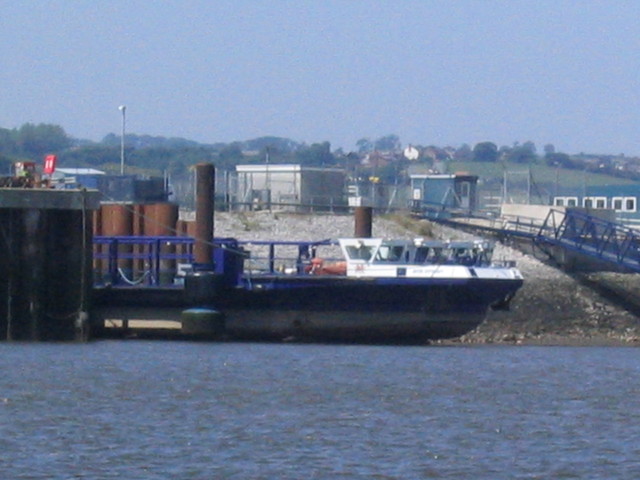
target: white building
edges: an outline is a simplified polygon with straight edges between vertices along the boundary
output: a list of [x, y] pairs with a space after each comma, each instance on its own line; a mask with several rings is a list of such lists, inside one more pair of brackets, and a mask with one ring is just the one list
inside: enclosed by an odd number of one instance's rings
[[236, 165], [237, 181], [236, 191], [232, 200], [238, 209], [250, 210], [255, 209], [288, 208], [299, 211], [320, 210], [330, 210], [336, 207], [342, 207], [346, 205], [345, 189], [346, 175], [344, 169], [332, 168], [308, 167], [297, 164], [262, 164], [258, 165]]

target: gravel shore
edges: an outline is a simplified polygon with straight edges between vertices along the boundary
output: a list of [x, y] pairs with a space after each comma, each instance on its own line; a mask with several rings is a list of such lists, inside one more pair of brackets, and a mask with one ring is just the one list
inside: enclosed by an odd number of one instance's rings
[[[492, 311], [485, 322], [474, 331], [458, 339], [439, 343], [447, 345], [462, 344], [588, 345], [640, 345], [640, 321], [637, 316], [607, 299], [571, 276], [511, 247], [497, 243], [493, 258], [515, 260], [525, 279], [525, 283], [512, 302], [509, 311]], [[352, 236], [354, 232], [354, 216], [326, 214], [304, 215], [281, 212], [258, 212], [236, 213], [216, 212], [215, 229], [216, 237], [233, 237], [243, 240], [314, 240]], [[373, 223], [373, 236], [389, 237], [405, 237], [428, 236], [441, 239], [473, 239], [471, 234], [423, 221], [416, 221], [397, 216], [375, 216]], [[590, 281], [605, 282], [611, 287], [633, 295], [640, 286], [637, 274], [592, 274]]]

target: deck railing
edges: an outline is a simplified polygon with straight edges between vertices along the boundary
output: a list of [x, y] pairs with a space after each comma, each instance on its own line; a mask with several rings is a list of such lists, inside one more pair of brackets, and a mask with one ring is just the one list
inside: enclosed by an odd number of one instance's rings
[[636, 272], [640, 272], [640, 234], [635, 230], [620, 224], [602, 219], [579, 211], [569, 210], [565, 212], [551, 209], [536, 238], [537, 242], [555, 244], [626, 268]]
[[[93, 257], [94, 277], [94, 285], [99, 287], [108, 285], [116, 287], [145, 286], [180, 286], [186, 273], [193, 268], [194, 260], [193, 251], [195, 240], [189, 237], [160, 236], [156, 237], [136, 236], [96, 236], [93, 241], [94, 247]], [[217, 272], [222, 273], [225, 267], [226, 258], [231, 255], [239, 256], [243, 258], [245, 275], [262, 274], [266, 273], [277, 274], [303, 273], [310, 264], [311, 259], [318, 255], [318, 248], [323, 246], [323, 256], [333, 258], [338, 254], [338, 248], [332, 240], [312, 241], [238, 241], [234, 239], [214, 239], [214, 264]]]

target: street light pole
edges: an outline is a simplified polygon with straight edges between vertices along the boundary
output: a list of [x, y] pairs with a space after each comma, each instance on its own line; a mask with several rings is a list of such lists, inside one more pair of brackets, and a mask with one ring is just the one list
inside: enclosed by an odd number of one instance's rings
[[124, 176], [124, 170], [125, 156], [124, 152], [125, 130], [125, 118], [126, 106], [122, 105], [118, 107], [122, 114], [122, 121], [121, 144], [121, 159], [120, 174]]

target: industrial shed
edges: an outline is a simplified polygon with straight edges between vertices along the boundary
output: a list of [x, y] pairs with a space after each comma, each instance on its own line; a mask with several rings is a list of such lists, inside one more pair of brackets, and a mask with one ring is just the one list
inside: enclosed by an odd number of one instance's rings
[[312, 167], [307, 167], [296, 164], [262, 164], [258, 165], [236, 165], [237, 181], [236, 191], [233, 196], [234, 209], [245, 210], [283, 208], [296, 211], [329, 210], [346, 207], [345, 189], [346, 175], [344, 169]]
[[474, 175], [462, 174], [410, 174], [412, 198], [412, 210], [423, 211], [427, 214], [439, 214], [445, 212], [449, 213], [456, 210], [461, 210], [468, 214], [477, 209], [477, 187], [478, 177]]

